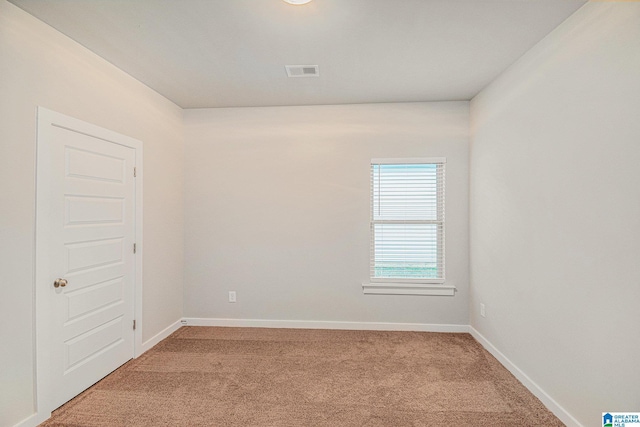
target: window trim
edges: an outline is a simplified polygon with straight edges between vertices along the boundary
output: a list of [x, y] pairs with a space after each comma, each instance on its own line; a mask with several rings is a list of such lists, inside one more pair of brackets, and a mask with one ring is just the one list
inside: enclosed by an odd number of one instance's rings
[[[371, 183], [370, 194], [370, 228], [369, 283], [363, 283], [363, 293], [368, 294], [415, 295], [440, 295], [453, 296], [456, 290], [454, 286], [445, 284], [445, 221], [444, 208], [442, 220], [374, 220], [373, 213], [373, 175], [370, 176]], [[374, 242], [375, 238], [374, 231], [375, 224], [392, 224], [394, 223], [438, 224], [442, 226], [441, 248], [442, 268], [442, 277], [434, 279], [425, 279], [379, 278], [372, 277], [374, 265]], [[446, 157], [430, 157], [426, 158], [371, 158], [369, 173], [371, 174], [371, 166], [378, 164], [441, 164], [444, 168], [442, 179], [446, 184]]]

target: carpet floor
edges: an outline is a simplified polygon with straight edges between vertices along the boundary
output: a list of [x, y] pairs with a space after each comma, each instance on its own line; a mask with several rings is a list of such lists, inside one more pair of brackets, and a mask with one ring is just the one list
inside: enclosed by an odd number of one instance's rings
[[143, 426], [328, 426], [396, 427], [405, 426], [563, 426], [561, 422], [494, 358], [468, 334], [244, 328], [183, 327], [140, 357], [129, 362], [54, 412], [43, 427]]

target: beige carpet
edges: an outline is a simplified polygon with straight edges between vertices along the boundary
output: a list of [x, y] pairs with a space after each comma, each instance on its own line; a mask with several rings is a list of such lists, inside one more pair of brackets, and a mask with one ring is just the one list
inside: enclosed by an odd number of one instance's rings
[[296, 426], [563, 426], [550, 412], [468, 334], [239, 328], [183, 327], [139, 358], [131, 361], [56, 411], [43, 426]]

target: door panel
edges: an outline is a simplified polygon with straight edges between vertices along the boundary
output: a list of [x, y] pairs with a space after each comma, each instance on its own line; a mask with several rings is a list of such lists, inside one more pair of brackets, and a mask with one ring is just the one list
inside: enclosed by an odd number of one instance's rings
[[123, 159], [93, 152], [67, 147], [66, 150], [66, 172], [68, 177], [72, 177], [96, 180], [101, 180], [122, 183], [125, 179], [125, 163]]
[[66, 292], [67, 304], [67, 323], [80, 317], [88, 315], [102, 308], [110, 306], [123, 300], [124, 277], [120, 277], [115, 279], [104, 282], [88, 285], [90, 286], [75, 286], [76, 290]]
[[94, 197], [89, 197], [65, 196], [66, 209], [65, 226], [93, 224], [104, 224], [108, 223], [115, 224], [122, 224], [124, 219], [125, 209], [124, 199], [118, 198]]
[[[134, 334], [133, 327], [134, 305], [135, 259], [133, 248], [135, 233], [135, 190], [134, 171], [136, 150], [113, 140], [113, 133], [101, 134], [99, 128], [95, 133], [51, 123], [46, 127], [39, 127], [38, 172], [38, 190], [47, 192], [46, 205], [47, 218], [38, 218], [38, 227], [44, 227], [46, 236], [44, 252], [38, 251], [46, 257], [46, 282], [36, 285], [46, 287], [44, 304], [50, 320], [50, 382], [53, 393], [50, 399], [52, 409], [66, 402], [133, 357], [134, 353]], [[59, 277], [67, 280], [66, 286], [54, 287], [53, 282]], [[45, 198], [38, 197], [39, 203]]]
[[123, 316], [119, 316], [103, 324], [65, 341], [66, 352], [67, 354], [64, 367], [66, 375], [71, 370], [91, 358], [103, 356], [119, 344], [123, 343], [122, 331], [123, 327]]
[[95, 268], [123, 262], [125, 257], [124, 238], [116, 238], [114, 239], [87, 241], [83, 241], [65, 244], [67, 264], [67, 269], [66, 274], [80, 272]]

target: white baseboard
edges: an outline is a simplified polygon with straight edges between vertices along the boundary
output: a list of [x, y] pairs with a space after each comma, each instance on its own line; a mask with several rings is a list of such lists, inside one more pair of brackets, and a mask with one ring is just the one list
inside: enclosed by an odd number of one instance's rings
[[557, 402], [551, 397], [537, 384], [500, 351], [472, 326], [468, 326], [470, 334], [507, 369], [536, 397], [555, 415], [568, 427], [583, 427], [583, 425], [577, 420]]
[[140, 352], [135, 356], [138, 357], [144, 353], [152, 348], [161, 341], [183, 326], [182, 319], [175, 322], [148, 340], [142, 343], [142, 347]]
[[35, 413], [18, 423], [13, 426], [16, 427], [36, 427], [40, 424], [47, 420], [51, 415], [51, 413], [41, 414]]
[[361, 330], [404, 331], [439, 332], [464, 333], [469, 333], [469, 325], [443, 324], [399, 323], [371, 322], [316, 321], [298, 320], [277, 320], [255, 319], [199, 318], [184, 318], [186, 325], [193, 326], [245, 327], [278, 328], [311, 329]]

